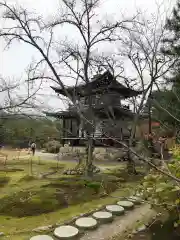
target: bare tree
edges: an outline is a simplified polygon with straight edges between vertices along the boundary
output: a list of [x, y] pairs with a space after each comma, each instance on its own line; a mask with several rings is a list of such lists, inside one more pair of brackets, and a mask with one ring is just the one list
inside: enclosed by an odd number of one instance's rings
[[[100, 2], [99, 0], [81, 0], [81, 2], [62, 0], [66, 7], [66, 12], [64, 13], [57, 19], [48, 24], [51, 29], [55, 27], [60, 26], [63, 24], [68, 24], [72, 26], [76, 29], [79, 34], [80, 38], [78, 38], [79, 43], [73, 44], [72, 41], [68, 44], [67, 41], [64, 47], [64, 51], [65, 55], [64, 59], [64, 63], [67, 69], [71, 71], [76, 79], [76, 84], [80, 78], [80, 80], [86, 83], [90, 82], [93, 73], [98, 73], [99, 67], [103, 67], [102, 65], [94, 66], [93, 56], [94, 56], [93, 52], [97, 50], [98, 46], [100, 46], [106, 42], [113, 42], [117, 40], [115, 33], [124, 30], [129, 29], [128, 26], [135, 19], [126, 19], [122, 21], [118, 21], [114, 23], [107, 21], [104, 23], [97, 19], [96, 20], [95, 11]], [[92, 97], [88, 95], [87, 107], [86, 111], [82, 110], [85, 118], [85, 125], [87, 140], [87, 172], [92, 164], [93, 140], [91, 136], [94, 130], [94, 126], [96, 125], [92, 110]], [[74, 61], [76, 61], [76, 67], [74, 67]], [[78, 96], [74, 96], [75, 100]], [[77, 12], [77, 7], [80, 9]], [[80, 108], [82, 106], [77, 106]]]
[[15, 80], [17, 79], [10, 79], [1, 77], [0, 80], [0, 87], [1, 101], [0, 108], [1, 114], [1, 118], [5, 118], [10, 115], [12, 116], [21, 114], [25, 114], [26, 110], [28, 110], [32, 112], [37, 110], [39, 106], [37, 99], [37, 95], [41, 88], [42, 84], [42, 80], [36, 83], [36, 85], [30, 83], [35, 79], [29, 77], [28, 75], [26, 78]]
[[[134, 19], [125, 19], [113, 22], [108, 21], [107, 18], [103, 23], [96, 15], [96, 10], [100, 3], [100, 0], [83, 0], [79, 1], [69, 0], [71, 1], [62, 0], [63, 6], [64, 8], [60, 15], [55, 18], [55, 20], [50, 21], [46, 24], [43, 19], [34, 15], [33, 16], [25, 9], [12, 6], [6, 2], [1, 2], [0, 7], [4, 10], [3, 17], [7, 20], [11, 21], [11, 27], [6, 26], [5, 28], [0, 31], [0, 36], [5, 38], [8, 45], [15, 41], [19, 41], [28, 44], [40, 52], [41, 58], [36, 65], [36, 70], [45, 65], [52, 71], [47, 77], [60, 85], [60, 87], [66, 91], [63, 80], [68, 78], [67, 74], [63, 75], [59, 70], [61, 65], [63, 69], [69, 69], [70, 75], [69, 77], [73, 77], [76, 81], [76, 83], [80, 80], [88, 83], [92, 75], [96, 70], [92, 66], [92, 55], [102, 43], [109, 42], [113, 42], [117, 40], [115, 34], [119, 31], [130, 29], [130, 25]], [[80, 44], [73, 44], [72, 39], [70, 43], [62, 44], [62, 40], [58, 42], [54, 36], [55, 27], [61, 26], [65, 24], [68, 24], [74, 27], [80, 36], [79, 41]], [[90, 136], [92, 131], [92, 125], [94, 125], [94, 120], [91, 118], [92, 114], [91, 108], [92, 102], [91, 96], [88, 99], [88, 110], [84, 112], [86, 121], [87, 137], [88, 146], [87, 173], [89, 168], [92, 163], [92, 140]], [[75, 105], [76, 102], [76, 97], [69, 96], [68, 93], [67, 94]], [[43, 34], [47, 35], [45, 38]]]
[[[157, 85], [160, 86], [164, 80], [163, 78], [168, 74], [170, 70], [174, 65], [174, 60], [170, 57], [162, 53], [161, 49], [162, 45], [162, 41], [166, 33], [164, 26], [164, 22], [162, 18], [162, 14], [160, 12], [160, 6], [158, 6], [157, 13], [151, 16], [152, 18], [151, 20], [147, 19], [141, 14], [138, 15], [138, 20], [141, 24], [134, 23], [133, 27], [133, 31], [129, 31], [124, 40], [120, 39], [122, 43], [119, 56], [123, 56], [129, 60], [130, 66], [133, 71], [133, 73], [136, 77], [135, 81], [135, 77], [123, 76], [124, 80], [127, 85], [135, 84], [137, 89], [141, 89], [142, 93], [141, 99], [140, 99], [138, 105], [136, 101], [133, 102], [136, 104], [136, 114], [132, 128], [130, 142], [132, 140], [136, 130], [137, 122], [144, 106], [146, 99], [151, 96], [152, 91]], [[151, 135], [151, 102], [148, 107], [149, 125], [149, 132]], [[122, 53], [122, 46], [124, 50]]]
[[[117, 53], [114, 53], [113, 58], [109, 57], [104, 60], [102, 65], [110, 66], [109, 65], [114, 66], [114, 73], [121, 69], [128, 67], [131, 69], [132, 73], [128, 75], [123, 70], [119, 76], [123, 80], [127, 87], [134, 87], [138, 90], [142, 92], [141, 98], [137, 98], [137, 97], [130, 99], [133, 106], [133, 111], [135, 112], [135, 116], [131, 128], [131, 136], [129, 140], [129, 147], [132, 147], [133, 139], [135, 135], [137, 127], [138, 122], [147, 99], [151, 99], [152, 90], [161, 88], [164, 82], [164, 78], [170, 71], [173, 67], [176, 61], [170, 57], [165, 55], [161, 50], [162, 46], [162, 41], [167, 33], [164, 27], [166, 15], [164, 10], [162, 14], [161, 7], [157, 5], [157, 13], [151, 16], [151, 21], [140, 12], [137, 16], [137, 21], [134, 21], [132, 28], [128, 31], [126, 31], [124, 37], [120, 36], [119, 49]], [[149, 134], [153, 133], [152, 132], [151, 127], [151, 117], [152, 101], [149, 101], [148, 107], [149, 129]], [[134, 161], [131, 161], [130, 152], [129, 153], [129, 157], [130, 169], [132, 166]], [[123, 66], [122, 63], [124, 59], [127, 65]], [[135, 172], [134, 170], [135, 165], [131, 171]]]

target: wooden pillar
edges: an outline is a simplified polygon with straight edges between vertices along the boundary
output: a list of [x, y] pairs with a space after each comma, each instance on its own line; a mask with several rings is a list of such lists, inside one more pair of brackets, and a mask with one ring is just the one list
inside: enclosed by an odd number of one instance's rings
[[63, 129], [62, 134], [62, 138], [61, 143], [64, 147], [65, 140], [64, 142], [65, 134], [65, 120], [66, 119], [62, 118], [62, 131]]
[[121, 130], [120, 136], [121, 134], [120, 139], [122, 142], [123, 138], [123, 131], [121, 126], [120, 132]]
[[72, 136], [73, 131], [73, 127], [72, 122], [74, 120], [70, 119], [70, 132]]
[[71, 135], [71, 130], [70, 119], [68, 119], [70, 118], [66, 119], [66, 128], [65, 129], [66, 133], [66, 137], [68, 137], [68, 139]]
[[77, 137], [80, 138], [81, 136], [80, 135], [80, 131], [81, 123], [80, 119], [77, 119]]

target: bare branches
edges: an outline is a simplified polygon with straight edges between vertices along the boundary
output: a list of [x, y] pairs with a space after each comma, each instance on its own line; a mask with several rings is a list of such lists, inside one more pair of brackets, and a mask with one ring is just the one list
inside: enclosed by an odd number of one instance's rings
[[[32, 108], [30, 109], [35, 109], [35, 103], [34, 99], [39, 90], [41, 89], [42, 81], [31, 89], [29, 90], [28, 91], [30, 82], [33, 79], [22, 80], [24, 81], [19, 80], [17, 81], [13, 80], [9, 81], [6, 79], [1, 78], [0, 80], [1, 96], [1, 100], [0, 111], [2, 111], [12, 113], [19, 112], [19, 108], [24, 109], [28, 108], [26, 107], [28, 106]], [[21, 93], [24, 92], [24, 94]]]
[[[0, 7], [4, 9], [4, 13], [3, 17], [8, 20], [12, 20], [13, 22], [14, 27], [7, 27], [1, 30], [0, 33], [0, 37], [4, 37], [4, 38], [8, 43], [8, 44], [12, 43], [13, 40], [21, 41], [34, 47], [40, 53], [43, 58], [42, 62], [43, 61], [45, 61], [53, 73], [55, 77], [59, 83], [63, 88], [63, 85], [59, 77], [50, 61], [48, 57], [49, 55], [50, 47], [52, 43], [52, 32], [50, 32], [50, 40], [47, 44], [42, 36], [42, 28], [43, 24], [40, 17], [31, 17], [29, 13], [25, 10], [21, 8], [20, 9], [13, 7], [12, 7], [5, 2], [4, 3], [0, 2]], [[36, 33], [38, 34], [33, 34]]]
[[[46, 28], [54, 29], [54, 27], [61, 26], [65, 24], [68, 24], [74, 27], [79, 33], [80, 40], [78, 46], [78, 52], [77, 50], [77, 46], [74, 46], [74, 51], [71, 53], [77, 57], [81, 62], [80, 64], [84, 70], [83, 77], [85, 82], [89, 82], [89, 75], [92, 70], [91, 67], [92, 66], [91, 62], [93, 51], [97, 48], [99, 44], [106, 41], [110, 42], [118, 40], [117, 35], [116, 37], [118, 31], [122, 31], [128, 28], [126, 25], [131, 24], [134, 19], [133, 17], [130, 19], [124, 19], [120, 21], [113, 22], [107, 21], [104, 23], [98, 19], [95, 13], [97, 7], [100, 1], [98, 0], [81, 0], [77, 2], [73, 0], [67, 1], [68, 0], [62, 0], [67, 10], [54, 20], [50, 21], [46, 26]], [[65, 63], [75, 74], [75, 69], [66, 61]], [[66, 46], [64, 51], [69, 51], [73, 47], [69, 46], [66, 41]]]
[[141, 81], [142, 88], [144, 88], [145, 83], [149, 80], [154, 78], [154, 82], [165, 76], [174, 65], [175, 62], [169, 57], [162, 53], [161, 49], [162, 45], [162, 41], [166, 33], [164, 26], [164, 22], [162, 18], [162, 14], [160, 12], [160, 6], [158, 6], [156, 15], [153, 15], [151, 20], [146, 19], [142, 14], [139, 14], [139, 20], [143, 24], [133, 24], [134, 31], [129, 31], [128, 35], [124, 40], [125, 54], [129, 59], [134, 68], [137, 73], [139, 78]]

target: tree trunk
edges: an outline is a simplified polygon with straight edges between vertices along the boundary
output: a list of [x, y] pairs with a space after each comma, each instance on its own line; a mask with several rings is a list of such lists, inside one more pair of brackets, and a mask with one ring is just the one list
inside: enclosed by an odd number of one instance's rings
[[132, 158], [129, 150], [128, 148], [127, 157], [127, 171], [129, 174], [133, 174], [134, 175], [135, 174], [136, 176], [137, 173], [134, 160]]
[[33, 173], [33, 156], [31, 156], [29, 160], [30, 162], [29, 161], [30, 165], [30, 174], [32, 177]]
[[152, 118], [151, 114], [152, 104], [151, 100], [152, 102], [151, 97], [152, 91], [152, 87], [151, 87], [148, 99], [149, 99], [148, 108], [148, 120], [149, 124], [148, 122], [149, 127], [149, 131], [148, 138], [149, 143], [148, 146], [149, 144], [150, 157], [153, 158], [155, 153], [154, 144], [153, 145], [152, 130]]
[[148, 111], [148, 118], [149, 122], [148, 120], [149, 124], [148, 123], [149, 126], [149, 135], [153, 134], [152, 133], [152, 123], [151, 110], [152, 106], [151, 101], [151, 93], [150, 91], [149, 98]]
[[137, 175], [136, 167], [135, 166], [135, 162], [130, 158], [128, 159], [127, 168], [128, 174], [135, 175]]
[[88, 176], [92, 176], [93, 172], [93, 155], [94, 147], [93, 136], [92, 136], [95, 130], [95, 116], [92, 107], [92, 96], [88, 96], [88, 109], [86, 110], [85, 117], [86, 117], [85, 128], [87, 140], [86, 153], [85, 173]]
[[133, 142], [135, 134], [135, 129], [131, 129], [133, 130], [129, 130], [130, 136], [129, 141], [128, 139], [128, 144], [127, 159], [127, 171], [129, 174], [136, 175], [137, 173], [134, 160], [132, 158], [131, 151], [130, 153], [130, 148], [134, 147], [133, 146]]
[[86, 156], [86, 170], [85, 174], [89, 177], [93, 175], [93, 167], [92, 169], [93, 163], [93, 154], [94, 148], [93, 143], [93, 139], [89, 136], [87, 140]]

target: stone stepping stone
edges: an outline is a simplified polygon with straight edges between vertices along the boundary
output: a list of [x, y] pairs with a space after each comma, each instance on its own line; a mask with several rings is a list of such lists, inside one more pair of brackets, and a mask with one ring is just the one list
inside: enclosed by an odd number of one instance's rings
[[137, 193], [136, 196], [138, 197], [142, 197], [144, 195], [141, 193]]
[[135, 196], [131, 196], [127, 199], [130, 201], [134, 203], [135, 204], [140, 204], [142, 201], [143, 200], [139, 197]]
[[123, 207], [118, 205], [107, 205], [106, 208], [106, 210], [110, 212], [115, 215], [122, 215], [124, 212], [125, 211]]
[[71, 239], [75, 237], [79, 234], [79, 230], [75, 227], [68, 225], [64, 226], [61, 226], [55, 229], [54, 231], [54, 235], [59, 239]]
[[137, 232], [143, 232], [147, 230], [145, 229], [147, 229], [145, 225], [144, 224], [140, 226], [137, 230]]
[[75, 223], [76, 226], [82, 229], [87, 229], [85, 230], [92, 229], [96, 228], [97, 224], [98, 224], [96, 219], [95, 219], [91, 217], [83, 217], [78, 219], [77, 219]]
[[53, 240], [53, 238], [47, 235], [39, 235], [35, 236], [29, 239], [32, 240]]
[[117, 204], [122, 207], [126, 209], [130, 209], [134, 207], [134, 206], [133, 202], [127, 201], [118, 201]]
[[93, 213], [92, 217], [93, 215], [93, 219], [94, 218], [99, 221], [103, 223], [110, 222], [112, 222], [113, 218], [113, 216], [111, 212], [102, 211], [98, 211], [98, 212]]

